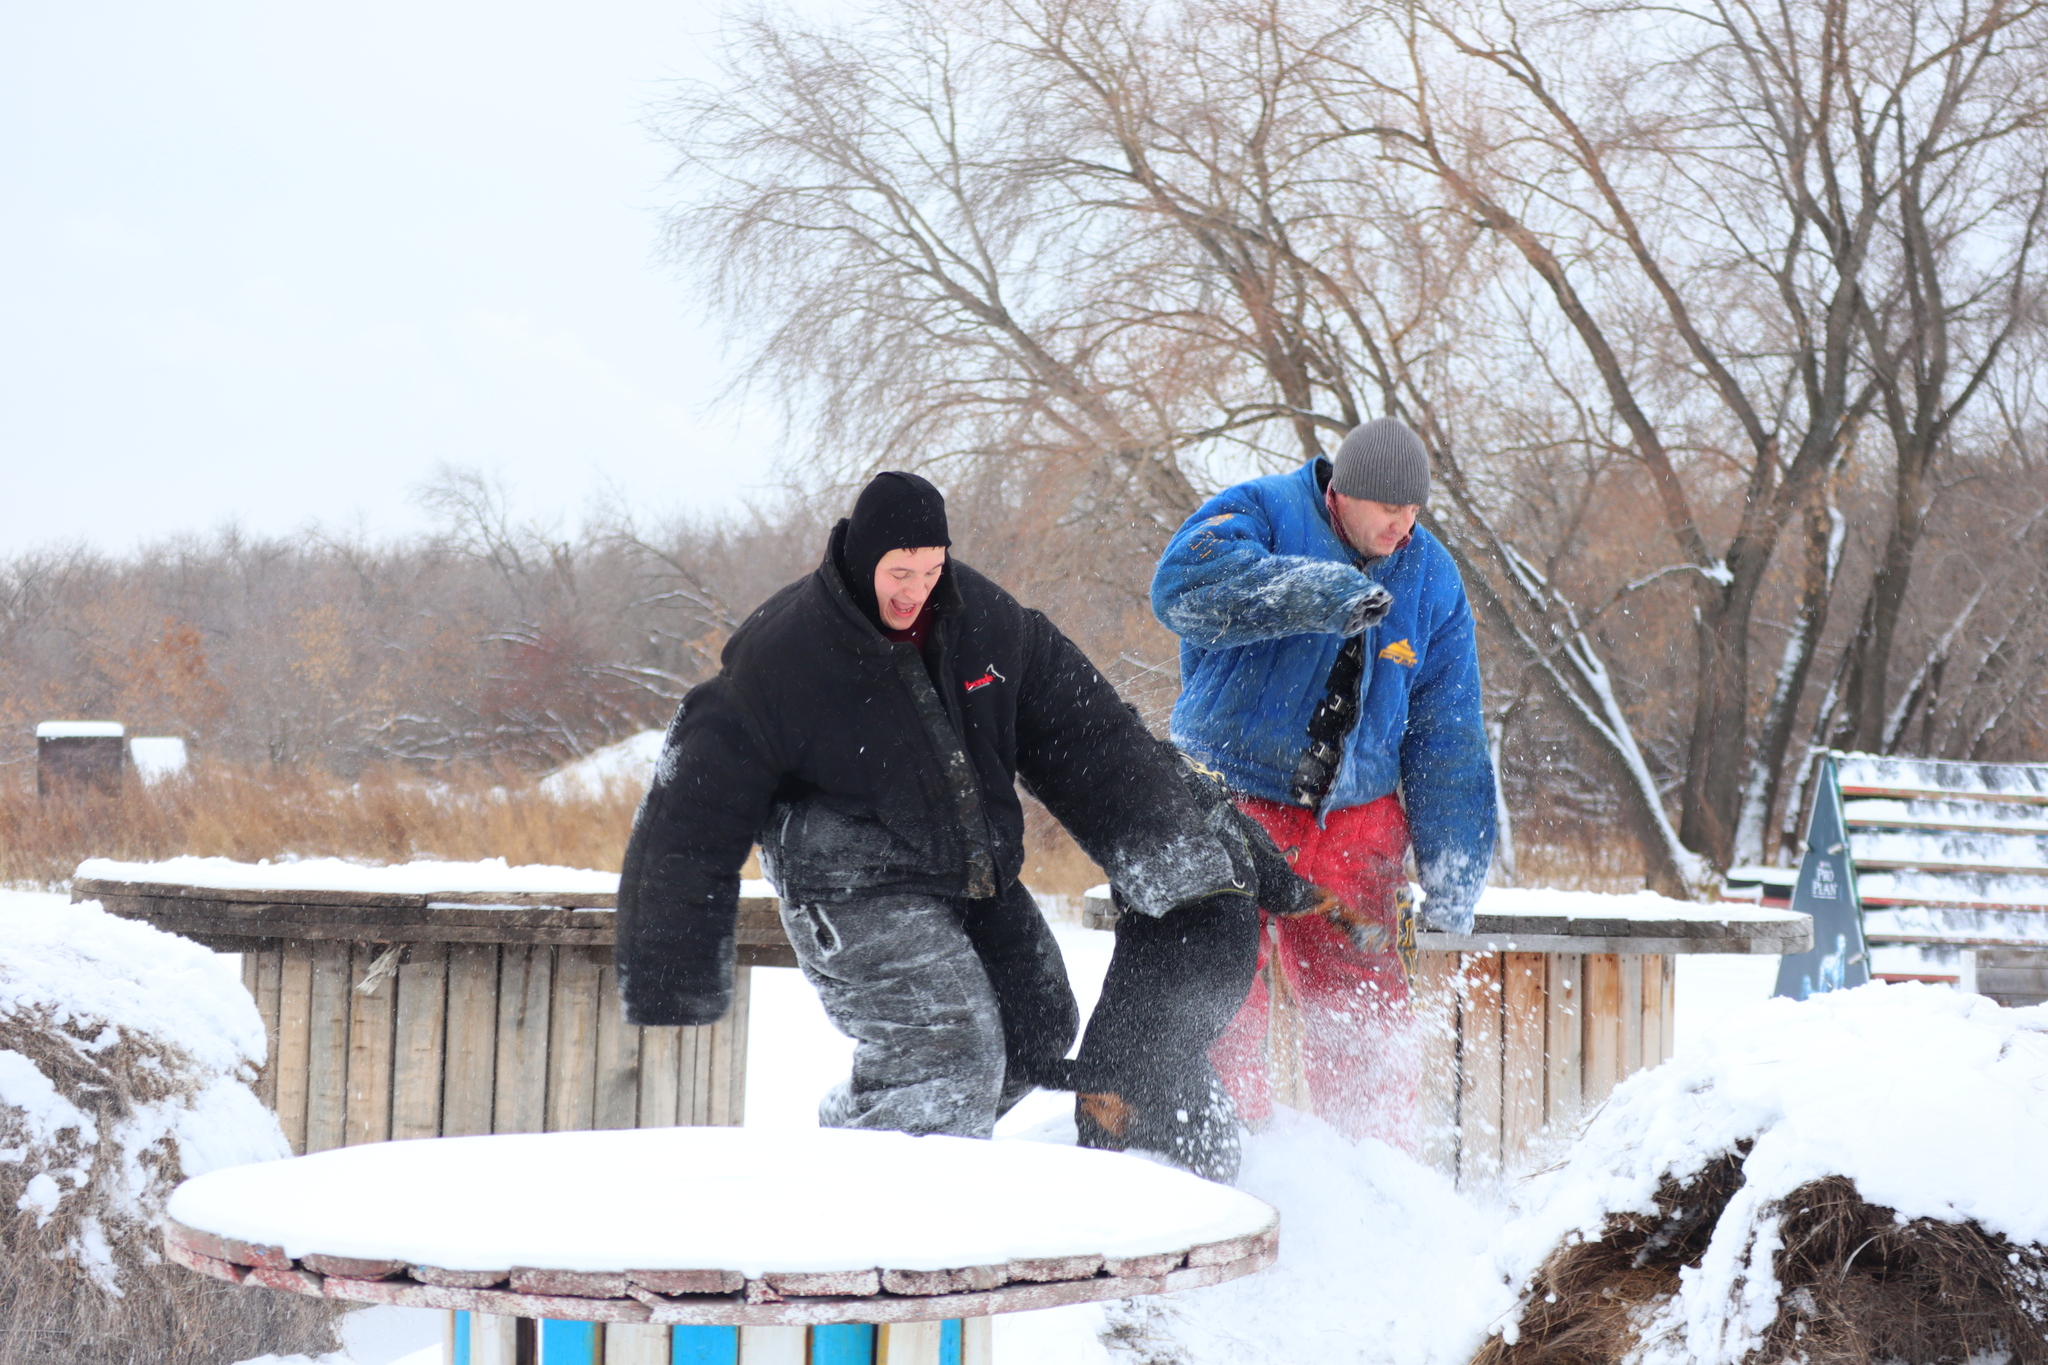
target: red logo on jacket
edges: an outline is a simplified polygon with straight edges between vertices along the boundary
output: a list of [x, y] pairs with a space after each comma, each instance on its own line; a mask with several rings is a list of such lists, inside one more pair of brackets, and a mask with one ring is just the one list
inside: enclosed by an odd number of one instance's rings
[[971, 693], [989, 685], [996, 681], [1008, 680], [991, 663], [982, 677], [966, 681], [963, 685], [965, 691]]

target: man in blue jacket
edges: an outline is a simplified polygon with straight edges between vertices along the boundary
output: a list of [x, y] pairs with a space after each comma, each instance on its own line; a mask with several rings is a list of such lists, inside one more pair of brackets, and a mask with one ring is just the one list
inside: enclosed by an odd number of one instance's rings
[[1344, 1130], [1410, 1144], [1417, 1071], [1406, 980], [1397, 949], [1396, 902], [1412, 845], [1427, 927], [1468, 932], [1493, 853], [1496, 791], [1484, 730], [1472, 611], [1451, 556], [1415, 519], [1429, 492], [1429, 458], [1419, 438], [1398, 420], [1378, 419], [1352, 430], [1332, 458], [1228, 488], [1205, 503], [1176, 534], [1160, 560], [1152, 588], [1155, 614], [1181, 638], [1182, 692], [1172, 716], [1173, 742], [1217, 773], [1303, 876], [1336, 894], [1341, 913], [1264, 917], [1259, 971], [1246, 1003], [1211, 1055], [1242, 1114], [1256, 1123], [1276, 1101], [1317, 1112]]

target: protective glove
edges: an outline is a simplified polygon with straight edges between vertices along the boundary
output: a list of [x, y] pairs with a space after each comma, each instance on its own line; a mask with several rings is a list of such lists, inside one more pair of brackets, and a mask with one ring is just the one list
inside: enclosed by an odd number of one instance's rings
[[1311, 917], [1323, 918], [1344, 933], [1354, 950], [1362, 954], [1381, 953], [1394, 946], [1394, 937], [1379, 917], [1349, 904], [1328, 889], [1312, 885], [1306, 901], [1288, 910], [1277, 912], [1288, 918]]
[[1362, 598], [1351, 608], [1342, 626], [1341, 634], [1346, 637], [1357, 636], [1383, 619], [1392, 606], [1394, 599], [1391, 593], [1381, 585], [1372, 584]]

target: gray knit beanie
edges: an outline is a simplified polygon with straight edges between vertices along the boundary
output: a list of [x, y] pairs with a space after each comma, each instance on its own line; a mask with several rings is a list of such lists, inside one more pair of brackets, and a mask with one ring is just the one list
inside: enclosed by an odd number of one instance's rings
[[1330, 489], [1341, 495], [1392, 505], [1421, 505], [1427, 501], [1430, 481], [1429, 457], [1420, 439], [1405, 424], [1394, 418], [1379, 418], [1356, 427], [1344, 438], [1334, 457]]

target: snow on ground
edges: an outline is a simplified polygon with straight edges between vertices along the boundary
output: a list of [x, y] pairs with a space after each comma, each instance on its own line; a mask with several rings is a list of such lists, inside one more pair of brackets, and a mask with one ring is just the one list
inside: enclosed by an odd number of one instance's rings
[[663, 745], [665, 731], [650, 728], [556, 768], [538, 783], [543, 794], [554, 800], [596, 799], [619, 787], [644, 792], [650, 784]]
[[385, 1306], [376, 1306], [349, 1313], [340, 1324], [341, 1350], [317, 1356], [295, 1355], [265, 1355], [243, 1362], [239, 1365], [440, 1365], [444, 1358], [443, 1338], [448, 1314], [439, 1310]]

